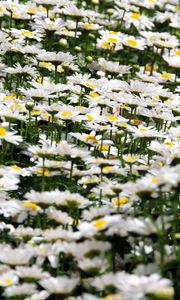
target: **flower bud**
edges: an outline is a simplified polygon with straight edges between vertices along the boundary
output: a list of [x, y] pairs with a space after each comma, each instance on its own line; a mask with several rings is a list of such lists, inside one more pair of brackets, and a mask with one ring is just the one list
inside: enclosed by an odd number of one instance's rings
[[61, 45], [63, 47], [67, 47], [68, 45], [68, 43], [66, 39], [65, 38], [61, 38], [59, 41], [59, 45]]
[[93, 60], [92, 56], [87, 56], [86, 59], [87, 62], [92, 62]]
[[114, 10], [110, 8], [108, 9], [107, 10], [107, 14], [109, 15], [113, 15], [114, 11]]
[[32, 111], [35, 105], [34, 102], [30, 101], [28, 102], [27, 102], [25, 106], [27, 110], [31, 111], [31, 109]]
[[99, 4], [99, 0], [91, 0], [91, 3], [97, 5]]
[[167, 288], [163, 288], [159, 290], [157, 290], [154, 294], [154, 295], [156, 299], [167, 300], [172, 300], [174, 296], [174, 291], [173, 287], [165, 287]]
[[81, 52], [82, 51], [81, 47], [77, 46], [74, 48], [76, 52]]

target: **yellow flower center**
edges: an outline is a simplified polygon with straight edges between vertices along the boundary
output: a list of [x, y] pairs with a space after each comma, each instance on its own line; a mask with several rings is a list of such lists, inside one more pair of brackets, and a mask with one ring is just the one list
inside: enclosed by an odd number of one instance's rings
[[169, 73], [163, 73], [162, 72], [161, 77], [167, 79], [171, 79], [172, 77], [173, 76]]
[[31, 113], [32, 116], [37, 116], [41, 114], [41, 111], [37, 109], [38, 110], [32, 110]]
[[18, 8], [18, 5], [14, 3], [10, 5], [12, 9], [13, 8]]
[[127, 203], [128, 199], [128, 197], [119, 197], [121, 198], [116, 198], [114, 201], [115, 206], [117, 206], [122, 205]]
[[138, 43], [137, 41], [132, 39], [128, 39], [127, 41], [128, 45], [133, 46], [131, 47], [135, 47], [139, 44]]
[[144, 133], [148, 131], [148, 129], [144, 127], [140, 127], [142, 128], [139, 128], [139, 131], [142, 133]]
[[22, 14], [14, 13], [13, 12], [12, 17], [17, 18], [19, 18], [21, 15]]
[[12, 110], [17, 108], [18, 110], [22, 110], [22, 108], [23, 108], [21, 104], [13, 104], [9, 107], [11, 111]]
[[104, 130], [109, 128], [108, 127], [107, 125], [106, 125], [101, 125], [100, 128]]
[[6, 136], [6, 132], [5, 128], [1, 127], [0, 128], [0, 137], [2, 137]]
[[[54, 27], [56, 26], [56, 23], [52, 21], [48, 21], [47, 24], [48, 25]], [[46, 8], [46, 10], [47, 10], [47, 9]]]
[[140, 17], [141, 16], [140, 13], [132, 13], [131, 16], [131, 18], [136, 19], [138, 20]]
[[96, 86], [89, 82], [86, 82], [86, 86], [92, 89], [96, 88]]
[[108, 145], [101, 145], [103, 146], [99, 146], [98, 149], [101, 150], [102, 148], [102, 151], [108, 151], [110, 146]]
[[98, 228], [96, 229], [101, 229], [102, 228], [106, 225], [107, 225], [108, 222], [107, 221], [103, 219], [98, 219], [100, 220], [95, 221], [93, 225], [94, 225], [94, 227]]
[[124, 161], [125, 161], [131, 164], [137, 161], [137, 156], [135, 155], [126, 155], [128, 156], [124, 155], [123, 157]]
[[118, 122], [119, 126], [123, 127], [127, 127], [127, 123], [123, 122], [119, 122], [119, 124]]
[[93, 29], [94, 28], [94, 24], [86, 23], [84, 24], [84, 28], [89, 29]]
[[158, 177], [154, 177], [150, 180], [152, 181], [150, 182], [155, 184], [159, 182], [159, 181]]
[[65, 118], [73, 118], [74, 116], [75, 115], [71, 112], [62, 112], [61, 116]]
[[66, 28], [63, 28], [62, 30], [64, 34], [68, 34], [69, 32], [70, 31]]
[[102, 46], [108, 49], [112, 49], [114, 47], [107, 41], [106, 41], [102, 43]]
[[43, 112], [43, 116], [47, 119], [45, 120], [52, 121], [52, 116], [50, 116], [47, 112]]
[[94, 144], [98, 144], [98, 139], [95, 137], [97, 136], [87, 135], [85, 138], [86, 141]]
[[93, 117], [89, 114], [87, 114], [86, 117], [88, 121], [92, 121], [93, 119]]
[[[151, 72], [152, 66], [148, 64], [145, 66], [145, 71]], [[157, 64], [154, 64], [153, 67], [153, 71], [157, 71], [158, 69], [158, 68]]]
[[114, 31], [109, 31], [109, 34], [116, 35], [119, 33]]
[[103, 166], [103, 171], [110, 171], [112, 168], [112, 166], [105, 166], [104, 168]]
[[37, 12], [37, 9], [32, 7], [29, 7], [28, 10], [28, 12], [33, 14]]
[[118, 117], [113, 115], [109, 115], [111, 116], [107, 116], [107, 120], [108, 119], [111, 121], [117, 121], [118, 119]]
[[17, 97], [12, 95], [8, 95], [4, 97], [3, 100], [3, 101], [10, 100], [15, 100], [16, 98]]
[[61, 73], [64, 71], [63, 67], [59, 65], [57, 68], [57, 70], [60, 74]]
[[34, 33], [29, 31], [24, 30], [23, 32], [22, 30], [22, 34], [21, 32], [22, 36], [24, 36], [27, 37], [25, 36], [29, 37], [33, 37], [34, 35]]
[[42, 174], [47, 175], [51, 174], [51, 172], [47, 169], [46, 169], [43, 171], [42, 169], [38, 169], [40, 170], [37, 170], [37, 173], [41, 175], [44, 175]]
[[142, 120], [134, 120], [136, 119], [132, 120], [132, 124], [137, 125], [138, 125], [142, 124]]
[[94, 92], [90, 92], [89, 95], [90, 97], [95, 98], [100, 96], [98, 93]]
[[166, 141], [165, 143], [164, 141], [164, 144], [171, 147], [171, 146], [175, 146], [175, 143], [174, 143], [170, 141]]
[[84, 106], [79, 106], [79, 109], [82, 111], [86, 110], [86, 107]]
[[176, 55], [179, 56], [180, 56], [180, 49], [177, 49], [175, 52]]
[[111, 38], [111, 37], [106, 40], [110, 43], [117, 43], [118, 41], [118, 39], [116, 38]]
[[22, 168], [16, 165], [12, 166], [11, 165], [11, 169], [17, 171], [21, 170]]
[[119, 294], [111, 294], [107, 295], [104, 299], [103, 297], [103, 300], [123, 300], [122, 296]]
[[48, 68], [52, 67], [52, 64], [51, 63], [42, 61], [43, 62], [39, 62], [39, 66], [42, 67]]
[[13, 283], [12, 279], [6, 279], [5, 281], [7, 285], [12, 285]]
[[23, 205], [25, 207], [30, 207], [33, 211], [37, 211], [39, 208], [39, 206], [32, 202], [24, 202]]

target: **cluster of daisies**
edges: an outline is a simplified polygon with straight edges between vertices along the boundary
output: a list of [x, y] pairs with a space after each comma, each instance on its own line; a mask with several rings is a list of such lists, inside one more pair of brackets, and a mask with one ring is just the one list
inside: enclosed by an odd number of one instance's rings
[[180, 203], [179, 198], [180, 166], [180, 130], [178, 124], [180, 120], [179, 88], [180, 80], [180, 8], [177, 0], [21, 0], [1, 0], [0, 5], [0, 300], [165, 300], [180, 299]]

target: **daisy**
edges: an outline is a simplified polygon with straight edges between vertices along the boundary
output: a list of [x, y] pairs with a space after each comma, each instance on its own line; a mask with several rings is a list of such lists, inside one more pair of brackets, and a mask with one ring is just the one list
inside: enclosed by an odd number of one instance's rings
[[0, 128], [0, 143], [1, 145], [3, 140], [13, 144], [18, 145], [21, 141], [22, 143], [22, 138], [21, 136], [16, 134], [18, 132], [14, 131], [10, 131], [6, 129], [7, 128], [1, 125]]
[[168, 39], [157, 39], [154, 41], [154, 45], [158, 48], [163, 48], [172, 49], [178, 46], [179, 45], [179, 41], [178, 40], [175, 36], [172, 36]]
[[41, 41], [43, 36], [37, 31], [31, 31], [24, 29], [20, 29], [20, 30], [13, 28], [11, 28], [11, 32], [12, 36], [16, 37], [14, 38], [27, 39], [34, 39], [38, 41]]
[[73, 218], [70, 217], [66, 212], [62, 212], [59, 210], [57, 210], [53, 207], [49, 207], [45, 212], [49, 218], [53, 220], [59, 224], [72, 224], [73, 222]]
[[132, 36], [126, 36], [128, 37], [124, 37], [122, 43], [128, 47], [140, 50], [144, 50], [146, 46], [146, 44], [145, 40], [141, 39], [138, 39]]
[[43, 300], [47, 299], [50, 295], [51, 294], [44, 290], [41, 291], [31, 295], [29, 298], [29, 296], [24, 299], [27, 300], [37, 300], [35, 299], [39, 300]]
[[106, 270], [108, 266], [108, 265], [104, 258], [95, 258], [91, 259], [85, 258], [86, 259], [79, 260], [78, 264], [79, 268], [89, 274], [95, 274], [100, 273]]
[[129, 164], [134, 164], [137, 160], [138, 162], [138, 156], [137, 155], [129, 154], [124, 154], [123, 156], [123, 160]]
[[[0, 261], [9, 265], [15, 266], [20, 265], [26, 265], [35, 254], [34, 250], [31, 249], [26, 246], [24, 249], [20, 248], [17, 248], [13, 249], [8, 245], [4, 244], [3, 247], [1, 247]], [[7, 252], [8, 250], [8, 254]]]
[[45, 19], [40, 18], [36, 18], [35, 21], [35, 22], [32, 26], [32, 28], [33, 30], [38, 32], [40, 35], [44, 34], [49, 31], [50, 32], [60, 31], [62, 29], [66, 26], [66, 23], [60, 19], [56, 18], [55, 20], [51, 20], [50, 18], [43, 18]]
[[53, 1], [47, 0], [35, 0], [35, 3], [43, 5], [51, 5], [49, 6], [53, 5], [52, 6], [58, 5], [58, 0], [51, 0]]
[[169, 26], [173, 28], [178, 29], [180, 28], [180, 21], [178, 15], [175, 15], [174, 13], [174, 15], [170, 22]]
[[148, 17], [144, 15], [140, 14], [141, 13], [136, 11], [134, 12], [126, 12], [124, 18], [125, 26], [128, 28], [130, 28], [131, 25], [134, 25], [137, 29], [138, 31], [147, 29], [151, 30], [154, 26], [154, 25], [151, 19]]
[[[32, 237], [36, 237], [42, 235], [42, 233], [40, 229], [35, 229], [31, 227], [24, 227], [23, 225], [19, 225], [15, 230], [12, 235], [18, 238], [25, 238], [31, 239]], [[26, 267], [20, 266], [15, 268], [20, 271], [21, 271], [22, 269], [22, 273], [18, 274], [18, 276], [23, 278], [24, 277], [23, 274], [25, 273], [26, 274], [28, 273], [28, 270], [32, 275], [32, 272]], [[39, 277], [40, 271], [40, 269], [38, 273], [37, 271], [37, 277]], [[36, 278], [36, 275], [33, 276], [31, 276]], [[26, 273], [26, 271], [27, 269], [27, 273]], [[41, 279], [41, 276], [40, 277]]]
[[180, 56], [163, 56], [164, 60], [168, 63], [168, 65], [174, 68], [175, 68], [179, 69], [180, 67]]
[[[116, 274], [117, 277], [116, 284], [115, 284], [119, 291], [120, 291], [125, 295], [127, 294], [132, 296], [129, 297], [133, 297], [134, 292], [137, 291], [136, 293], [140, 293], [145, 295], [148, 294], [154, 294], [161, 286], [161, 289], [171, 286], [170, 281], [167, 279], [161, 278], [159, 274], [152, 274], [149, 276], [139, 276], [132, 274], [128, 274], [123, 272], [118, 272], [120, 273]], [[136, 287], [134, 287], [134, 281], [136, 281]], [[122, 285], [123, 282], [123, 287]]]
[[63, 141], [63, 140], [57, 144], [57, 152], [60, 157], [64, 157], [64, 159], [72, 159], [79, 158], [85, 161], [86, 161], [86, 159], [90, 157], [90, 152], [86, 149], [81, 148], [76, 146], [77, 145], [71, 144], [70, 145], [67, 141]]
[[70, 83], [81, 85], [88, 88], [92, 89], [92, 90], [96, 88], [96, 87], [93, 77], [92, 79], [90, 74], [87, 74], [75, 73], [75, 75], [71, 76], [68, 77], [69, 82], [72, 82]]
[[76, 7], [73, 3], [69, 4], [67, 2], [67, 5], [63, 8], [61, 9], [61, 13], [65, 15], [70, 16], [75, 18], [80, 19], [84, 17], [84, 15], [88, 16], [88, 11], [83, 10], [85, 9], [80, 9]]
[[[108, 204], [101, 207], [90, 207], [87, 211], [87, 209], [83, 211], [82, 215], [82, 219], [85, 221], [91, 221], [97, 219], [102, 218], [114, 211], [113, 210], [112, 207]], [[100, 250], [102, 251], [106, 251], [110, 249], [110, 244], [109, 247], [107, 241], [106, 243], [106, 247], [102, 245], [103, 249]], [[98, 247], [98, 241], [97, 243], [97, 249]]]
[[19, 74], [34, 77], [32, 78], [37, 78], [39, 74], [38, 73], [35, 67], [25, 65], [23, 68], [19, 63], [17, 63], [12, 67], [7, 68], [3, 71], [7, 74]]
[[100, 70], [104, 72], [106, 72], [106, 71], [110, 73], [116, 73], [120, 76], [124, 75], [125, 74], [130, 72], [131, 66], [121, 65], [118, 62], [108, 61], [103, 58], [99, 58], [97, 62], [92, 63], [92, 66], [94, 69], [99, 71]]
[[154, 18], [155, 22], [159, 23], [163, 23], [167, 21], [172, 20], [174, 17], [174, 13], [166, 11], [164, 12], [157, 11], [159, 12], [156, 12], [156, 14]]
[[19, 88], [20, 92], [28, 98], [33, 100], [36, 101], [41, 101], [45, 99], [53, 98], [57, 98], [57, 95], [53, 95], [54, 91], [50, 91], [45, 89], [35, 88], [31, 88], [27, 89], [23, 88]]
[[26, 11], [29, 15], [33, 15], [37, 13], [38, 12], [38, 8], [35, 3], [29, 2], [28, 1], [26, 7]]
[[137, 127], [129, 127], [128, 130], [129, 131], [134, 134], [132, 135], [135, 137], [158, 137], [165, 138], [165, 133], [161, 131], [158, 131], [155, 127], [151, 126], [145, 127], [147, 126], [140, 125]]
[[24, 296], [32, 295], [32, 294], [37, 292], [36, 285], [37, 284], [26, 283], [24, 283], [20, 285], [15, 285], [11, 287], [7, 287], [5, 290], [4, 294], [5, 296], [10, 298], [11, 297], [18, 297], [16, 298]]
[[97, 48], [102, 49], [109, 51], [110, 50], [115, 51], [115, 52], [120, 50], [123, 49], [122, 42], [120, 38], [116, 36], [115, 38], [111, 36], [110, 37], [106, 37], [102, 36], [102, 37], [97, 39], [97, 45], [96, 43]]
[[42, 139], [41, 141], [40, 139], [40, 144], [39, 146], [33, 145], [29, 146], [28, 149], [27, 148], [29, 154], [34, 156], [35, 157], [39, 157], [46, 158], [51, 157], [57, 155], [57, 150], [56, 143], [54, 142], [51, 143], [51, 141], [47, 140], [46, 141]]
[[2, 104], [1, 106], [0, 104], [1, 113], [1, 117], [3, 121], [11, 122], [12, 120], [17, 121], [17, 120], [24, 121], [26, 120], [26, 116], [23, 114], [27, 111], [26, 110], [24, 106], [24, 102], [23, 105], [14, 103], [7, 103], [6, 102], [7, 106]]
[[0, 286], [5, 287], [6, 287], [18, 284], [19, 279], [16, 273], [15, 272], [10, 270], [11, 271], [3, 272], [5, 273], [1, 274], [0, 279]]
[[48, 273], [47, 272], [43, 272], [43, 269], [35, 265], [31, 266], [33, 267], [19, 266], [17, 266], [16, 269], [17, 274], [20, 278], [24, 278], [29, 279], [34, 281], [37, 280], [41, 279], [43, 277], [47, 277], [48, 275]]
[[84, 208], [88, 206], [89, 206], [90, 203], [89, 200], [77, 193], [70, 193], [69, 191], [61, 192], [59, 190], [55, 190], [52, 192], [45, 192], [39, 193], [32, 190], [30, 193], [26, 193], [25, 196], [25, 198], [36, 204], [43, 204], [50, 205], [54, 204], [60, 207], [67, 207], [73, 205], [73, 207], [76, 206], [80, 208]]
[[103, 27], [98, 24], [92, 23], [84, 23], [80, 22], [79, 24], [79, 28], [81, 28], [85, 30], [86, 31], [91, 31], [98, 30], [102, 28]]
[[44, 61], [51, 62], [54, 64], [58, 63], [59, 64], [60, 62], [64, 62], [68, 63], [67, 62], [71, 63], [75, 60], [75, 56], [71, 55], [69, 52], [63, 53], [65, 52], [60, 52], [54, 53], [56, 52], [52, 52], [40, 51], [42, 52], [38, 54], [36, 58], [40, 61]]
[[58, 113], [58, 115], [57, 115], [60, 119], [65, 120], [75, 120], [77, 119], [76, 117], [80, 114], [80, 110], [79, 112], [78, 108], [75, 108], [70, 106], [68, 107], [62, 107]]
[[50, 277], [46, 279], [43, 279], [39, 281], [39, 284], [52, 294], [56, 294], [67, 295], [72, 293], [72, 292], [79, 283], [79, 279], [78, 277], [74, 278], [72, 278], [65, 276], [60, 276], [58, 277]]
[[147, 95], [153, 95], [158, 93], [162, 89], [161, 86], [153, 84], [154, 83], [147, 83], [137, 80], [131, 80], [130, 83], [130, 91], [135, 94], [137, 93], [137, 94], [141, 93]]
[[69, 133], [69, 134], [77, 139], [78, 139], [92, 146], [95, 146], [100, 145], [100, 141], [102, 138], [102, 136], [100, 135], [96, 135], [96, 132], [95, 131], [91, 131], [93, 132], [90, 132], [90, 134], [81, 133], [83, 134], [77, 133]]

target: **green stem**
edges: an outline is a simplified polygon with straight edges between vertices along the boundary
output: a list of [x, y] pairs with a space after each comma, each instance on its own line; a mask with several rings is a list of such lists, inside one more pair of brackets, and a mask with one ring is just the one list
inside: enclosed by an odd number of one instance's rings
[[41, 190], [42, 192], [45, 191], [45, 157], [41, 158], [43, 159], [43, 163], [42, 168], [43, 168], [42, 173], [42, 181]]

